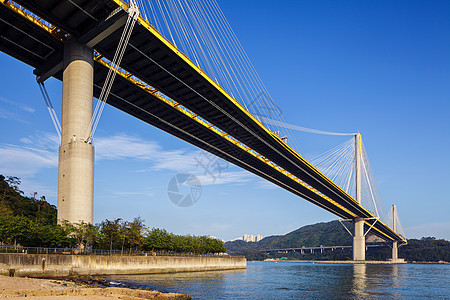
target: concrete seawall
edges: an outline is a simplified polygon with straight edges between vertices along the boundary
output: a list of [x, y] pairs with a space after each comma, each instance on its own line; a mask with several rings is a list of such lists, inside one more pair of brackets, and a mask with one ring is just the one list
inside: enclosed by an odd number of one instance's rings
[[104, 255], [62, 255], [54, 254], [50, 255], [42, 254], [0, 254], [0, 275], [19, 276], [55, 276], [88, 275], [125, 274], [143, 274], [200, 271], [242, 269], [246, 268], [246, 259], [242, 257], [212, 256], [124, 256], [114, 255], [110, 256]]

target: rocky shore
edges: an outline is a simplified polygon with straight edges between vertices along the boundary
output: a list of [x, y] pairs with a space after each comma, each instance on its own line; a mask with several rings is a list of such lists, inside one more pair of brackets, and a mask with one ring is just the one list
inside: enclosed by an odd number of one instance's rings
[[170, 293], [164, 293], [153, 291], [116, 287], [102, 287], [101, 283], [83, 280], [74, 279], [46, 279], [28, 278], [0, 276], [0, 298], [25, 297], [33, 299], [43, 299], [50, 300], [67, 299], [67, 295], [72, 299], [91, 299], [95, 300], [106, 299], [123, 299], [127, 300], [148, 299], [174, 299], [178, 300], [191, 299], [189, 295]]

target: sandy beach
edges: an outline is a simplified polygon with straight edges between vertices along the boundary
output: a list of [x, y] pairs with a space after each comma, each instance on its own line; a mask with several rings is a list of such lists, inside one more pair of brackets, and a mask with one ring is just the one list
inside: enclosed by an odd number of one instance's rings
[[189, 295], [170, 293], [162, 293], [155, 291], [151, 291], [134, 289], [111, 287], [93, 287], [87, 284], [73, 282], [64, 280], [44, 279], [13, 277], [0, 276], [0, 298], [25, 297], [33, 299], [91, 299], [95, 300], [99, 299], [127, 299], [131, 300], [140, 299], [192, 299]]

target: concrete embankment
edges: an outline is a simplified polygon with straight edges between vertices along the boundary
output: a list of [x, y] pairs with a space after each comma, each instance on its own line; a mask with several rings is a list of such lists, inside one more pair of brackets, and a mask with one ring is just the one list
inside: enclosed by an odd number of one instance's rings
[[43, 254], [0, 254], [0, 275], [19, 276], [56, 276], [89, 275], [126, 274], [145, 274], [179, 272], [242, 269], [246, 267], [246, 259], [242, 257], [216, 256], [126, 256], [114, 255], [110, 256], [104, 255], [63, 255], [53, 254], [49, 255]]

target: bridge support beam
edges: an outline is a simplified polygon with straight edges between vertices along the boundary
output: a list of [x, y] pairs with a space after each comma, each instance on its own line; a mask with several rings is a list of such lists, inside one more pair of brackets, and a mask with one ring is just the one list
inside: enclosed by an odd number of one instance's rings
[[[397, 262], [398, 260], [398, 242], [396, 241], [394, 241], [392, 245], [392, 259], [390, 259], [394, 262]], [[397, 230], [397, 226], [396, 221], [397, 212], [396, 205], [392, 205], [392, 211], [393, 225], [393, 229], [396, 233]]]
[[[353, 260], [365, 260], [365, 246], [364, 223], [364, 218], [356, 218], [354, 221], [353, 249]], [[356, 201], [361, 204], [361, 181], [362, 167], [361, 169], [362, 147], [361, 134], [357, 133], [355, 137], [355, 168], [356, 190]]]
[[62, 128], [61, 145], [59, 149], [58, 194], [58, 222], [61, 223], [66, 220], [72, 223], [81, 222], [93, 223], [94, 149], [91, 143], [85, 143], [86, 133], [92, 117], [93, 91], [93, 51], [80, 43], [74, 38], [69, 38], [64, 47], [64, 57], [62, 115]]
[[392, 261], [398, 261], [398, 242], [396, 241], [394, 241], [392, 247]]
[[353, 260], [365, 260], [365, 252], [366, 248], [365, 246], [364, 225], [364, 219], [360, 218], [358, 218], [354, 220], [354, 225], [353, 246]]

